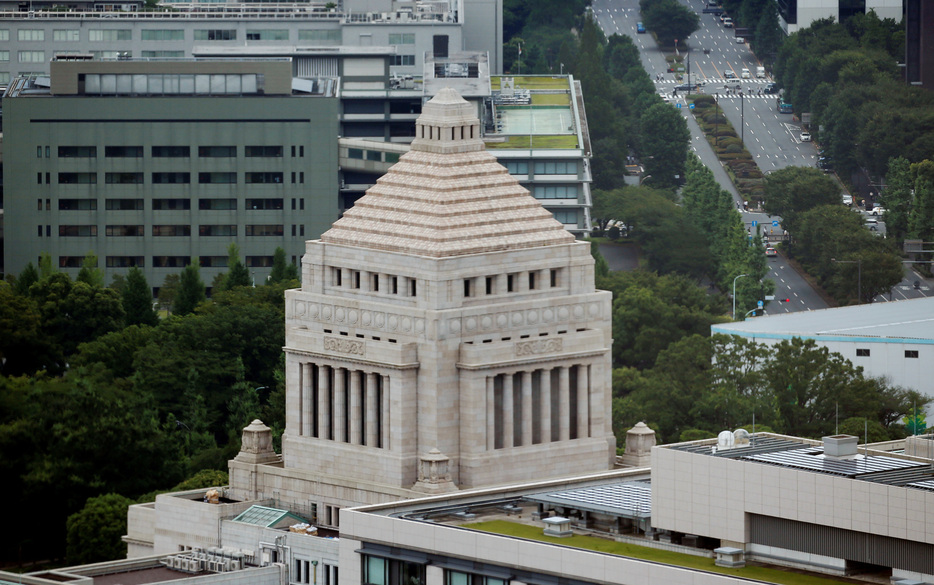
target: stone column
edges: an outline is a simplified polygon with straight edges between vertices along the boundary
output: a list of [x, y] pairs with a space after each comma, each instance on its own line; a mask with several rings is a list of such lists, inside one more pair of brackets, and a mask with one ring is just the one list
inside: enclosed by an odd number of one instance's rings
[[313, 426], [313, 420], [316, 410], [313, 401], [313, 364], [308, 363], [304, 363], [300, 365], [301, 392], [300, 421], [301, 428], [299, 433], [303, 436], [312, 436]]
[[541, 371], [540, 385], [541, 417], [541, 430], [540, 443], [546, 443], [551, 442], [551, 403], [552, 399], [551, 384], [551, 369], [546, 368]]
[[589, 373], [587, 365], [581, 364], [576, 367], [577, 375], [577, 438], [585, 438], [589, 436]]
[[532, 410], [532, 371], [523, 371], [521, 375], [521, 428], [522, 446], [528, 446], [532, 444], [532, 433], [533, 429]]
[[330, 439], [330, 421], [331, 417], [330, 410], [330, 392], [331, 388], [330, 379], [330, 374], [331, 368], [327, 366], [319, 366], [318, 371], [318, 437], [322, 439]]
[[495, 420], [496, 416], [495, 403], [495, 377], [486, 376], [486, 403], [485, 407], [486, 421], [486, 439], [487, 451], [491, 451], [495, 450]]
[[559, 432], [559, 441], [566, 441], [570, 439], [570, 428], [569, 424], [570, 420], [569, 368], [562, 365], [559, 369], [559, 402], [558, 406]]
[[378, 432], [379, 428], [377, 418], [377, 375], [372, 372], [367, 372], [364, 386], [366, 408], [365, 425], [365, 444], [369, 447], [378, 447]]
[[514, 377], [512, 373], [507, 373], [503, 375], [503, 448], [510, 448], [514, 446], [514, 394], [513, 383]]
[[345, 375], [346, 370], [343, 368], [333, 368], [334, 374], [334, 398], [333, 427], [334, 441], [346, 442], [346, 414], [345, 410], [346, 398]]
[[349, 441], [351, 444], [358, 445], [362, 444], [362, 428], [363, 418], [361, 388], [361, 376], [362, 372], [355, 370], [349, 371], [350, 383], [349, 416], [350, 432]]
[[381, 442], [382, 449], [391, 449], [390, 436], [390, 400], [391, 376], [380, 376], [380, 385], [381, 391], [380, 400]]

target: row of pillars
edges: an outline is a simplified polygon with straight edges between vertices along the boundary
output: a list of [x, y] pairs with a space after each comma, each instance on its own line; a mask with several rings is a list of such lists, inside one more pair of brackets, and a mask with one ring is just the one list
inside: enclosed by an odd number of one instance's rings
[[487, 407], [487, 450], [525, 446], [588, 437], [590, 417], [590, 374], [588, 365], [578, 365], [547, 368], [498, 375], [486, 378]]
[[372, 372], [306, 363], [301, 365], [300, 420], [301, 435], [378, 448], [389, 448], [389, 377]]

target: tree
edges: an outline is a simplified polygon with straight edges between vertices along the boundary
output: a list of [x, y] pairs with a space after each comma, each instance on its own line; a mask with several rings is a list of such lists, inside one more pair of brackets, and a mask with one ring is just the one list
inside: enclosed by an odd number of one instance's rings
[[268, 285], [280, 282], [286, 279], [287, 268], [286, 253], [282, 247], [277, 247], [274, 252], [272, 270], [267, 280]]
[[90, 250], [83, 259], [81, 268], [76, 279], [79, 282], [83, 282], [95, 287], [104, 287], [104, 276], [103, 271], [98, 268], [98, 257]]
[[239, 248], [235, 243], [231, 243], [228, 248], [228, 262], [229, 270], [224, 282], [223, 289], [228, 290], [242, 286], [250, 286], [252, 281], [249, 272], [241, 260], [239, 254]]
[[879, 201], [885, 209], [886, 236], [895, 240], [897, 246], [901, 246], [908, 232], [909, 215], [911, 211], [913, 200], [913, 184], [909, 160], [903, 157], [898, 157], [890, 161], [886, 178], [886, 188], [881, 192]]
[[127, 532], [128, 507], [135, 502], [121, 495], [112, 493], [106, 495], [89, 498], [82, 509], [67, 518], [67, 563], [77, 565], [86, 564], [126, 558], [127, 548], [121, 537]]
[[161, 309], [166, 311], [171, 315], [180, 284], [180, 274], [170, 274], [165, 277], [162, 285], [159, 289], [158, 298], [159, 304]]
[[197, 264], [193, 263], [185, 267], [182, 272], [180, 277], [179, 286], [173, 306], [176, 315], [183, 316], [193, 312], [198, 305], [206, 300], [204, 284], [200, 277]]
[[9, 376], [15, 376], [32, 373], [50, 364], [51, 358], [47, 338], [42, 331], [39, 312], [33, 299], [17, 294], [12, 286], [5, 282], [0, 281], [0, 373]]
[[793, 233], [797, 227], [797, 220], [800, 214], [820, 205], [839, 205], [840, 199], [839, 189], [832, 179], [819, 170], [811, 167], [788, 167], [770, 173], [764, 180], [764, 208], [769, 215], [780, 215], [787, 230]]
[[28, 295], [30, 286], [39, 280], [39, 273], [33, 263], [29, 262], [20, 274], [16, 277], [14, 285], [16, 293], [23, 296]]
[[153, 309], [152, 294], [143, 272], [138, 267], [132, 267], [127, 274], [126, 286], [123, 292], [122, 299], [123, 308], [126, 313], [125, 320], [126, 325], [148, 325], [152, 326], [158, 324], [158, 317]]
[[685, 174], [685, 168], [690, 136], [685, 119], [676, 109], [661, 103], [656, 103], [642, 114], [640, 121], [642, 129], [646, 129], [642, 137], [642, 155], [645, 162], [646, 173], [651, 175], [655, 185], [668, 186], [675, 186]]
[[640, 0], [640, 7], [646, 28], [655, 34], [661, 46], [672, 46], [676, 38], [683, 48], [686, 44], [687, 38], [699, 28], [699, 17], [696, 12], [674, 0]]

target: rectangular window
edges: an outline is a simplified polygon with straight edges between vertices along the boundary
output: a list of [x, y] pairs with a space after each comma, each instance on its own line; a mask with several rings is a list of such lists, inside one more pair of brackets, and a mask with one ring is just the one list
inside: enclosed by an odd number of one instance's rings
[[534, 165], [534, 170], [536, 174], [555, 175], [553, 174], [566, 175], [577, 175], [577, 163], [574, 161], [536, 161]]
[[190, 146], [153, 146], [151, 156], [155, 158], [186, 158], [190, 157]]
[[856, 349], [856, 356], [859, 357], [870, 357], [870, 349]]
[[0, 61], [4, 62], [8, 62], [10, 59], [10, 52], [7, 50], [2, 50], [4, 51], [0, 51]]
[[370, 555], [366, 555], [364, 562], [364, 583], [367, 585], [389, 585], [388, 570], [389, 560]]
[[201, 267], [228, 267], [228, 256], [199, 256], [199, 263]]
[[105, 204], [105, 208], [108, 210], [144, 210], [144, 201], [140, 198], [135, 199], [117, 198], [115, 199], [106, 199]]
[[105, 173], [105, 182], [108, 184], [143, 184], [144, 180], [143, 173], [129, 172], [117, 172], [113, 173]]
[[97, 173], [72, 173], [58, 173], [58, 184], [97, 184]]
[[485, 295], [489, 295], [493, 294], [494, 286], [494, 277], [488, 275], [485, 279]]
[[184, 172], [154, 172], [152, 175], [152, 184], [186, 184], [190, 183], [190, 173]]
[[472, 288], [472, 279], [463, 279], [463, 294], [465, 298], [471, 297], [472, 295], [471, 286]]
[[0, 41], [5, 42], [9, 41], [9, 29], [0, 29]]
[[97, 153], [96, 146], [58, 146], [58, 157], [63, 158], [97, 158]]
[[389, 33], [389, 45], [415, 44], [415, 33]]
[[237, 174], [234, 172], [203, 172], [199, 174], [199, 184], [233, 184], [237, 182]]
[[283, 181], [283, 172], [247, 172], [245, 175], [245, 182], [248, 184], [281, 184]]
[[919, 351], [917, 350], [905, 350], [905, 358], [919, 358]]
[[21, 29], [17, 31], [17, 37], [19, 41], [45, 41], [45, 31], [41, 29]]
[[105, 146], [105, 157], [110, 158], [143, 158], [143, 146]]
[[179, 198], [158, 198], [152, 200], [152, 210], [190, 210], [191, 206], [191, 202], [189, 199]]
[[284, 199], [280, 198], [269, 198], [265, 199], [246, 199], [245, 207], [249, 210], [282, 210], [284, 205]]
[[[58, 199], [58, 209], [62, 211], [83, 210], [97, 210], [97, 199]], [[41, 208], [41, 198], [40, 200], [40, 210]]]
[[533, 195], [536, 199], [578, 199], [578, 190], [577, 185], [544, 185], [538, 184], [534, 186]]
[[237, 200], [234, 198], [210, 199], [203, 198], [199, 200], [199, 210], [237, 210]]
[[143, 50], [140, 57], [152, 59], [180, 59], [185, 57], [184, 51], [180, 50]]
[[141, 30], [141, 40], [146, 41], [184, 41], [184, 30], [180, 29], [153, 29], [151, 30]]
[[153, 256], [153, 267], [157, 267], [178, 268], [188, 266], [191, 262], [191, 257], [187, 256]]
[[340, 29], [333, 30], [298, 30], [298, 40], [304, 41], [331, 42], [340, 43], [342, 39]]
[[250, 268], [257, 267], [272, 267], [273, 263], [273, 256], [245, 256], [245, 265]]
[[569, 210], [550, 210], [553, 214], [556, 220], [563, 224], [570, 225], [577, 225], [578, 221], [578, 211], [574, 209]]
[[152, 225], [152, 236], [157, 237], [182, 236], [191, 236], [191, 225]]
[[558, 269], [550, 269], [550, 285], [553, 289], [558, 286], [559, 273]]
[[83, 257], [79, 256], [59, 256], [59, 268], [80, 268], [83, 263]]
[[145, 267], [144, 256], [106, 256], [106, 266], [112, 268]]
[[390, 66], [415, 66], [415, 55], [391, 55]]
[[534, 272], [529, 272], [528, 275], [528, 286], [529, 290], [535, 290], [536, 288], [536, 273]]
[[400, 154], [392, 152], [385, 152], [385, 162], [390, 163], [395, 163], [399, 161]]
[[199, 146], [198, 151], [198, 156], [204, 158], [229, 158], [236, 157], [237, 154], [237, 150], [236, 146]]
[[97, 225], [59, 225], [59, 237], [97, 237]]
[[223, 236], [227, 237], [229, 236], [237, 236], [237, 225], [199, 225], [199, 235], [203, 237]]
[[8, 85], [11, 79], [11, 74], [8, 72], [0, 72], [0, 85]]
[[199, 41], [229, 41], [237, 39], [237, 31], [234, 29], [209, 29], [205, 30], [194, 30], [194, 40]]
[[381, 151], [374, 151], [366, 150], [366, 160], [373, 161], [381, 161], [382, 155]]
[[144, 236], [144, 226], [140, 225], [108, 225], [105, 232], [106, 236], [121, 237], [133, 237]]
[[46, 60], [44, 51], [18, 51], [18, 61], [21, 63], [44, 63]]
[[282, 236], [284, 233], [284, 226], [280, 224], [270, 224], [268, 225], [249, 225], [245, 226], [245, 236]]
[[289, 40], [289, 33], [288, 29], [247, 29], [246, 34], [247, 40], [266, 41], [285, 41]]
[[362, 160], [364, 157], [364, 152], [362, 149], [354, 148], [348, 148], [348, 158]]
[[89, 29], [89, 41], [94, 42], [102, 42], [125, 41], [132, 40], [132, 34], [130, 29]]
[[245, 157], [283, 157], [283, 146], [245, 146]]

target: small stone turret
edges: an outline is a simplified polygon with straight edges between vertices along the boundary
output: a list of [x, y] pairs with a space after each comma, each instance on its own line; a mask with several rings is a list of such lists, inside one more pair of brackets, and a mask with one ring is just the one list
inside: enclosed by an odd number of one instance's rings
[[260, 464], [274, 462], [279, 460], [279, 456], [273, 449], [272, 442], [271, 429], [258, 419], [254, 419], [251, 424], [243, 429], [241, 449], [235, 460], [241, 462], [251, 464]]

